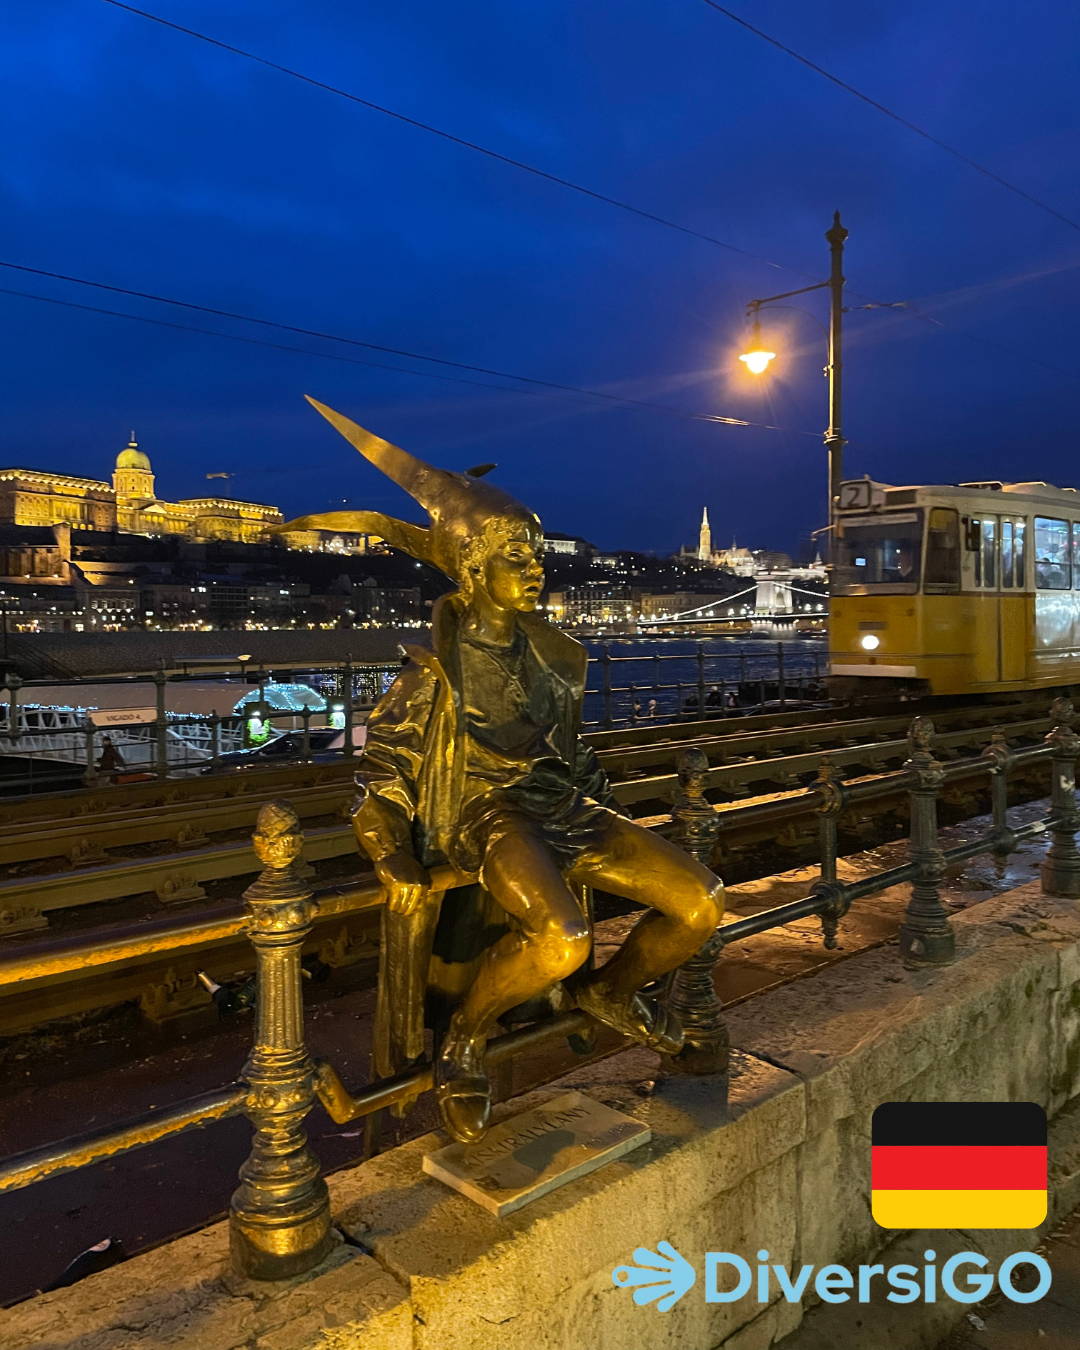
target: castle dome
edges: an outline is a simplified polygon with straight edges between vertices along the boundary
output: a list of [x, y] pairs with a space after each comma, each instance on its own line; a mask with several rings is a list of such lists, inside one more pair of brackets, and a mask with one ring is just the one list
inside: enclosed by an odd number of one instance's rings
[[123, 469], [134, 468], [149, 471], [151, 466], [148, 456], [138, 448], [133, 437], [130, 444], [119, 453], [116, 462], [116, 469]]

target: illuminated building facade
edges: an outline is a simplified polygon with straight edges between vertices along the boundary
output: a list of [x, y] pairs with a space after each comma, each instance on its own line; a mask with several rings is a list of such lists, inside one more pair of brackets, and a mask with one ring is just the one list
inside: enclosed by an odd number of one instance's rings
[[0, 469], [0, 523], [27, 526], [47, 526], [66, 524], [85, 530], [110, 530], [116, 528], [116, 510], [115, 491], [107, 484], [99, 481], [26, 469]]
[[634, 622], [638, 615], [631, 587], [603, 582], [594, 582], [568, 588], [550, 596], [550, 609], [554, 620], [570, 624], [613, 624], [626, 625]]
[[[118, 456], [111, 486], [105, 482], [21, 468], [0, 469], [0, 524], [41, 527], [66, 524], [76, 529], [148, 535], [177, 535], [196, 540], [220, 540], [244, 543], [263, 543], [269, 539], [269, 527], [283, 523], [282, 513], [273, 506], [218, 497], [193, 498], [173, 503], [157, 499], [154, 488], [155, 479], [148, 456], [132, 441]], [[312, 541], [305, 537], [297, 546], [311, 549]], [[286, 536], [287, 546], [294, 542]]]
[[727, 572], [739, 577], [750, 577], [763, 568], [790, 567], [791, 559], [785, 554], [754, 551], [739, 547], [733, 537], [731, 549], [714, 549], [710, 523], [708, 518], [707, 509], [703, 509], [697, 547], [682, 546], [675, 557], [681, 564], [697, 564]]

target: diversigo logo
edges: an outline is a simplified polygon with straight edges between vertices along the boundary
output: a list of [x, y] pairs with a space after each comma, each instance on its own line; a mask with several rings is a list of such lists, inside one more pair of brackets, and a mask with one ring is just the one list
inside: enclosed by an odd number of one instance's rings
[[[704, 1296], [706, 1303], [734, 1303], [752, 1294], [760, 1305], [770, 1303], [775, 1289], [788, 1303], [800, 1302], [810, 1289], [825, 1303], [869, 1302], [874, 1279], [883, 1280], [890, 1289], [886, 1297], [892, 1303], [936, 1302], [940, 1295], [966, 1305], [982, 1301], [992, 1292], [995, 1282], [1005, 1296], [1016, 1303], [1033, 1303], [1043, 1298], [1051, 1287], [1051, 1270], [1044, 1258], [1035, 1252], [1021, 1251], [1008, 1256], [995, 1271], [989, 1271], [987, 1257], [972, 1251], [959, 1252], [937, 1267], [935, 1250], [927, 1249], [924, 1254], [927, 1264], [921, 1267], [900, 1262], [887, 1268], [882, 1264], [861, 1265], [854, 1271], [837, 1263], [819, 1267], [805, 1263], [796, 1275], [780, 1264], [768, 1264], [769, 1252], [759, 1250], [756, 1270], [743, 1256], [728, 1252], [706, 1252], [704, 1260]], [[638, 1247], [633, 1254], [635, 1265], [619, 1266], [611, 1273], [614, 1285], [633, 1289], [634, 1302], [643, 1306], [655, 1301], [657, 1311], [668, 1312], [697, 1282], [697, 1270], [667, 1241], [660, 1241], [657, 1252]], [[1014, 1287], [1013, 1273], [1023, 1265], [1033, 1265], [1038, 1275], [1037, 1286], [1031, 1292]]]
[[[1044, 1221], [1047, 1213], [1047, 1128], [1044, 1110], [1030, 1103], [888, 1103], [875, 1110], [872, 1125], [872, 1213], [880, 1227], [894, 1229], [1033, 1229]], [[938, 1264], [936, 1250], [927, 1247], [921, 1268], [908, 1263], [860, 1265], [854, 1270], [840, 1264], [802, 1265], [797, 1274], [759, 1249], [756, 1267], [736, 1252], [708, 1252], [704, 1254], [702, 1289], [706, 1303], [732, 1303], [750, 1297], [765, 1305], [778, 1295], [790, 1303], [800, 1302], [811, 1290], [824, 1303], [866, 1302], [883, 1287], [891, 1303], [936, 1302], [940, 1296], [965, 1305], [983, 1301], [996, 1286], [1014, 1303], [1035, 1303], [1051, 1289], [1051, 1268], [1040, 1254], [1025, 1250], [1012, 1253], [994, 1271], [981, 1253], [963, 1250]], [[633, 1265], [619, 1265], [611, 1275], [616, 1287], [632, 1289], [634, 1302], [666, 1313], [697, 1284], [699, 1271], [667, 1241], [659, 1241], [655, 1252], [641, 1246], [633, 1252]], [[1033, 1266], [1038, 1279], [1032, 1291], [1015, 1287], [1014, 1271]]]

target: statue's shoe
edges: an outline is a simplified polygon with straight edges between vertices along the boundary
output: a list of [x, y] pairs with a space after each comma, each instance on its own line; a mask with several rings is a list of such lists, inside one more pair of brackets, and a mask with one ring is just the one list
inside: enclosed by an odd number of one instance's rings
[[480, 1064], [461, 1064], [453, 1056], [453, 1043], [448, 1040], [436, 1061], [434, 1069], [436, 1099], [445, 1128], [452, 1138], [463, 1144], [475, 1143], [485, 1135], [489, 1126], [492, 1100], [491, 1083]]
[[685, 1040], [683, 1029], [676, 1015], [664, 1005], [637, 993], [625, 999], [612, 998], [597, 985], [587, 982], [577, 989], [576, 998], [578, 1007], [606, 1025], [663, 1055], [676, 1055], [681, 1049]]

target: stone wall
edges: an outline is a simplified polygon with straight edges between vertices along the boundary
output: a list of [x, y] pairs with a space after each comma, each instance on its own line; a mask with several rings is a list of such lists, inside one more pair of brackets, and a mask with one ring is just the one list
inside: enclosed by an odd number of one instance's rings
[[760, 1247], [786, 1267], [869, 1261], [891, 1244], [892, 1253], [978, 1249], [992, 1258], [1036, 1244], [1037, 1233], [890, 1234], [873, 1224], [869, 1204], [870, 1114], [879, 1102], [898, 1099], [1025, 1099], [1042, 1103], [1053, 1115], [1051, 1220], [1080, 1203], [1080, 1097], [1080, 1037], [1080, 905], [1045, 899], [1032, 884], [956, 915], [960, 959], [937, 973], [904, 971], [894, 945], [867, 952], [732, 1008], [729, 1019], [735, 1051], [727, 1104], [714, 1081], [665, 1078], [655, 1056], [636, 1050], [582, 1070], [511, 1105], [513, 1110], [576, 1086], [652, 1125], [651, 1144], [500, 1221], [421, 1172], [421, 1156], [439, 1137], [416, 1140], [330, 1179], [336, 1221], [345, 1240], [319, 1272], [278, 1285], [258, 1285], [229, 1275], [224, 1224], [171, 1244], [83, 1282], [0, 1313], [0, 1342], [9, 1350], [124, 1350], [155, 1346], [178, 1350], [479, 1350], [762, 1350], [785, 1337], [791, 1349], [931, 1346], [965, 1308], [947, 1300], [897, 1310], [887, 1338], [875, 1308], [855, 1303], [809, 1310], [781, 1301], [707, 1304], [701, 1280], [666, 1314], [637, 1304], [611, 1281], [613, 1267], [631, 1261], [634, 1248], [667, 1240], [701, 1271], [705, 1250], [738, 1252], [753, 1263]]

